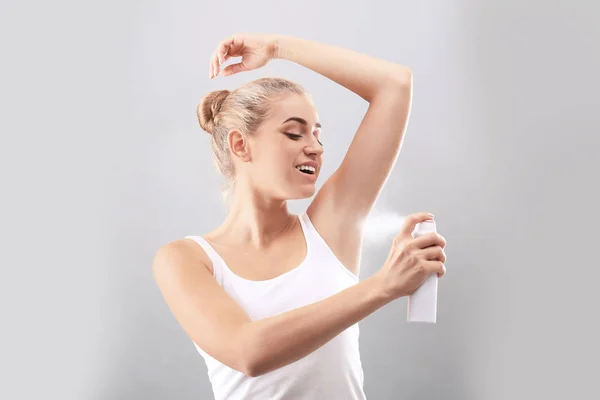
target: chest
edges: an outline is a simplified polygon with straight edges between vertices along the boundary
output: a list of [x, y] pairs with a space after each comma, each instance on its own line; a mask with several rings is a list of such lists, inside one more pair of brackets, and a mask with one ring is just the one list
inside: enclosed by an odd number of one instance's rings
[[230, 248], [226, 246], [213, 245], [231, 272], [244, 279], [254, 281], [263, 281], [272, 279], [295, 269], [306, 259], [308, 252], [307, 244], [302, 232], [295, 232], [279, 240], [267, 249], [263, 249], [258, 251], [249, 247], [242, 247]]
[[[329, 297], [353, 285], [357, 282], [356, 278], [330, 254], [317, 250], [309, 253], [306, 259], [294, 264], [293, 268], [287, 272], [283, 272], [271, 279], [267, 278], [260, 280], [239, 280], [239, 271], [232, 277], [232, 272], [224, 271], [221, 282], [224, 289], [245, 311], [252, 320], [256, 320], [272, 316], [314, 303]], [[268, 273], [264, 276], [273, 276]]]

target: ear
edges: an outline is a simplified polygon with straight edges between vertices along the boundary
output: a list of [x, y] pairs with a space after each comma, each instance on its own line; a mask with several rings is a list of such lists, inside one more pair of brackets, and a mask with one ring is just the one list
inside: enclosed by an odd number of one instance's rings
[[237, 130], [231, 130], [228, 135], [228, 143], [230, 150], [234, 156], [238, 157], [242, 162], [247, 162], [251, 161], [251, 156], [249, 142], [244, 134]]

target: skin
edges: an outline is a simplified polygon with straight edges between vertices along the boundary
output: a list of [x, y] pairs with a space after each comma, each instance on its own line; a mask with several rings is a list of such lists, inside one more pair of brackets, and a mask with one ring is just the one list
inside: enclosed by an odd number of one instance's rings
[[[369, 102], [369, 108], [341, 164], [316, 193], [316, 185], [323, 159], [318, 113], [306, 96], [284, 95], [274, 103], [271, 116], [251, 138], [233, 130], [227, 136], [236, 171], [236, 190], [230, 212], [221, 226], [204, 236], [222, 256], [234, 273], [251, 280], [270, 279], [296, 266], [306, 252], [297, 216], [289, 214], [287, 200], [314, 197], [306, 211], [310, 220], [336, 256], [351, 272], [358, 274], [363, 224], [396, 161], [408, 120], [412, 91], [412, 73], [405, 67], [332, 46], [279, 35], [236, 34], [218, 44], [210, 63], [210, 75], [214, 78], [220, 71], [219, 61], [242, 55], [243, 62], [226, 67], [221, 74], [226, 76], [264, 66], [273, 58], [291, 60], [315, 71], [346, 87]], [[409, 215], [394, 241], [386, 262], [376, 274], [324, 300], [276, 316], [253, 321], [213, 278], [210, 260], [195, 242], [185, 239], [169, 243], [158, 250], [153, 263], [154, 277], [169, 307], [190, 338], [209, 354], [221, 362], [250, 376], [258, 376], [293, 362], [313, 352], [344, 330], [390, 302], [415, 291], [431, 273], [445, 274], [445, 239], [435, 232], [413, 240], [411, 233], [417, 223], [433, 218], [432, 214], [422, 212]], [[296, 170], [294, 166], [309, 160], [317, 163], [317, 175], [309, 177]], [[281, 124], [290, 117], [303, 118], [307, 125], [292, 121]], [[289, 132], [301, 137], [289, 137]]]
[[[206, 236], [217, 242], [226, 241], [233, 245], [250, 244], [258, 249], [268, 248], [273, 237], [277, 237], [285, 227], [297, 218], [290, 214], [287, 207], [287, 200], [313, 197], [322, 162], [323, 146], [318, 142], [322, 131], [317, 126], [319, 119], [315, 107], [305, 96], [297, 95], [279, 96], [273, 103], [271, 111], [271, 118], [265, 121], [254, 135], [248, 137], [235, 130], [228, 135], [228, 142], [233, 154], [236, 173], [236, 192], [227, 218], [219, 229]], [[295, 166], [310, 161], [317, 163], [316, 175], [307, 175], [298, 171]], [[292, 117], [305, 119], [307, 126], [294, 120], [282, 123]]]

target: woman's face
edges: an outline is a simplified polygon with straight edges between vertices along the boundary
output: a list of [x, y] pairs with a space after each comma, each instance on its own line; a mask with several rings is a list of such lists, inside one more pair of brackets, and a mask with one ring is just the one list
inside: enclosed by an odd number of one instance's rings
[[257, 133], [249, 139], [249, 143], [251, 161], [243, 165], [247, 168], [246, 174], [252, 181], [252, 186], [267, 196], [283, 200], [309, 198], [315, 193], [316, 182], [321, 169], [323, 148], [320, 142], [321, 129], [317, 112], [314, 106], [306, 96], [293, 94], [284, 96], [273, 102], [269, 119], [263, 123]]

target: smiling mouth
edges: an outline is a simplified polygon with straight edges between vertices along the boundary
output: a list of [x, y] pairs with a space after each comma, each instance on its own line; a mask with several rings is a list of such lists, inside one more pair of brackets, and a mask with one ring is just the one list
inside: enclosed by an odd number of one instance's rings
[[316, 169], [314, 167], [308, 166], [300, 166], [298, 167], [295, 168], [304, 174], [313, 175], [316, 173]]

